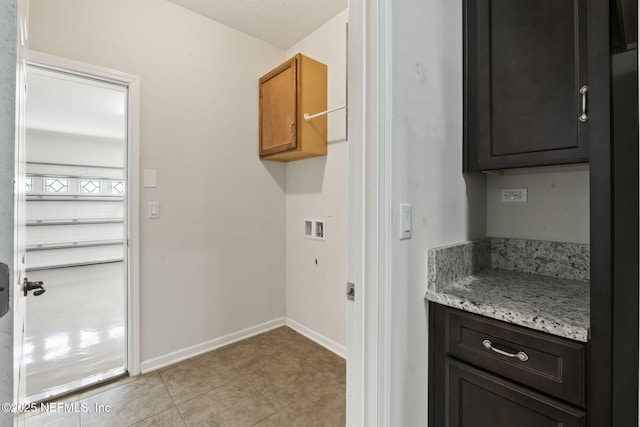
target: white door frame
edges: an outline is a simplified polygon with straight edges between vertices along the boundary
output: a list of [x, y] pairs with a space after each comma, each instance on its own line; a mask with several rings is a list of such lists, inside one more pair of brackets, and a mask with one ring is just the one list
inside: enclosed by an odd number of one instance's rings
[[128, 87], [127, 136], [127, 202], [126, 206], [127, 256], [127, 337], [127, 369], [131, 377], [140, 374], [140, 333], [139, 310], [139, 174], [139, 123], [140, 101], [140, 80], [138, 76], [35, 51], [29, 49], [27, 59], [29, 64], [47, 69], [71, 73], [82, 76], [111, 82]]
[[355, 302], [348, 302], [347, 315], [347, 425], [351, 427], [360, 426], [388, 426], [390, 418], [390, 312], [391, 302], [390, 287], [391, 267], [390, 244], [392, 219], [389, 200], [391, 195], [390, 177], [391, 69], [391, 21], [389, 0], [351, 0], [349, 4], [348, 88], [349, 110], [348, 120], [349, 162], [349, 222], [348, 281], [355, 284]]

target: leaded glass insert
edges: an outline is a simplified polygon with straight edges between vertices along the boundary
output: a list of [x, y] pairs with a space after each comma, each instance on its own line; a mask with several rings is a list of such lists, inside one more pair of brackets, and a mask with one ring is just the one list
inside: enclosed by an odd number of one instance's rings
[[58, 193], [63, 192], [68, 192], [68, 180], [64, 179], [45, 179], [45, 192], [54, 192]]
[[124, 183], [123, 181], [119, 181], [115, 182], [111, 182], [111, 192], [120, 194], [124, 193], [125, 188]]
[[80, 184], [79, 189], [80, 189], [80, 193], [99, 193], [101, 185], [100, 181], [88, 181], [80, 180]]

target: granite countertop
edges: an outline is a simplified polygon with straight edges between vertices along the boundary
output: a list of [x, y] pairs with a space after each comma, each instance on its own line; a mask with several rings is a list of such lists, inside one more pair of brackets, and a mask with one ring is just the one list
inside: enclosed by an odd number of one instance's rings
[[586, 342], [589, 324], [589, 285], [583, 281], [538, 275], [513, 271], [487, 269], [457, 281], [442, 289], [436, 290], [428, 290], [426, 294], [427, 299], [444, 305], [563, 337], [579, 341]]
[[[533, 259], [549, 259], [550, 242], [518, 241], [511, 239], [482, 239], [476, 241], [430, 250], [428, 264], [428, 286], [425, 299], [451, 307], [582, 342], [587, 342], [589, 323], [589, 284], [584, 269], [588, 264], [588, 245], [577, 246], [573, 244], [563, 245], [554, 244], [552, 249], [559, 251], [554, 260], [567, 259], [565, 266], [559, 265], [556, 272], [549, 270], [547, 262], [544, 268], [530, 265]], [[528, 264], [523, 271], [517, 271], [526, 257]], [[550, 275], [535, 274], [541, 270]], [[532, 252], [521, 252], [525, 247]], [[505, 267], [512, 266], [511, 271]]]

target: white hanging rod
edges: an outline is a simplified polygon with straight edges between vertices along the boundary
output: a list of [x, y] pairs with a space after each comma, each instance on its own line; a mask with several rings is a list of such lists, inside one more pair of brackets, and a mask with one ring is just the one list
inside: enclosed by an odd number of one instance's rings
[[344, 105], [337, 107], [321, 112], [311, 115], [307, 114], [309, 113], [304, 113], [303, 117], [304, 117], [305, 121], [309, 121], [317, 117], [325, 115], [339, 110], [347, 108], [347, 105]]

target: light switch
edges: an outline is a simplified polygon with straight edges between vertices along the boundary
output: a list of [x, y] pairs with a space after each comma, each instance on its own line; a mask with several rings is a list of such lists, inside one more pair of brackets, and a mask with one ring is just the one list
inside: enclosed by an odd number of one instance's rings
[[399, 239], [402, 240], [410, 239], [412, 231], [412, 204], [400, 204], [400, 220], [399, 222], [400, 226], [399, 235]]
[[326, 212], [326, 216], [329, 217], [333, 217], [334, 215], [334, 206], [333, 202], [329, 202], [327, 205]]
[[148, 202], [148, 218], [151, 219], [156, 219], [160, 217], [159, 205], [159, 201], [152, 201]]
[[144, 187], [147, 188], [156, 188], [157, 186], [157, 174], [155, 169], [153, 170], [144, 170]]

